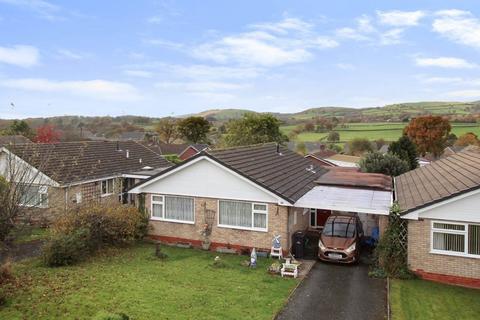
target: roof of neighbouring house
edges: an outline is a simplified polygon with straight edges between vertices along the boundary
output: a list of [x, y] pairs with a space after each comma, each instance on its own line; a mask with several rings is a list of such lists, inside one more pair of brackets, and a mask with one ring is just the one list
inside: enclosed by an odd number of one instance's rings
[[459, 152], [443, 159], [435, 161], [427, 166], [421, 167], [403, 174], [399, 176], [395, 177], [395, 197], [398, 202], [402, 212], [407, 213], [459, 195], [466, 192], [474, 190], [480, 187], [480, 150], [472, 150]]
[[375, 173], [369, 173], [359, 172], [359, 170], [355, 168], [329, 167], [327, 172], [315, 182], [320, 185], [340, 186], [347, 187], [360, 188], [365, 189], [365, 188], [377, 190], [392, 191], [392, 181], [391, 177], [383, 174]]
[[333, 156], [337, 154], [335, 151], [327, 149], [323, 149], [323, 150], [318, 151], [310, 154], [306, 156], [312, 156], [321, 159], [325, 159], [329, 157]]
[[31, 143], [32, 141], [22, 135], [8, 135], [4, 136], [0, 136], [0, 146], [14, 144], [16, 144]]
[[336, 154], [326, 158], [328, 160], [342, 161], [343, 162], [357, 163], [360, 161], [361, 157], [347, 155], [341, 154]]
[[319, 178], [326, 172], [325, 168], [313, 164], [307, 159], [283, 146], [279, 146], [277, 151], [277, 146], [274, 142], [266, 144], [226, 149], [211, 150], [208, 153], [222, 163], [254, 181], [258, 184], [268, 189], [281, 196], [292, 203], [294, 202], [315, 186], [315, 181]]
[[4, 146], [10, 151], [60, 184], [68, 184], [118, 175], [141, 170], [146, 167], [159, 168], [167, 168], [173, 165], [159, 154], [139, 143], [134, 141], [83, 141], [81, 142], [71, 142], [40, 144], [23, 144]]
[[144, 140], [145, 136], [145, 132], [141, 131], [127, 131], [129, 132], [125, 132], [121, 133], [119, 139], [122, 140], [134, 140], [139, 141]]

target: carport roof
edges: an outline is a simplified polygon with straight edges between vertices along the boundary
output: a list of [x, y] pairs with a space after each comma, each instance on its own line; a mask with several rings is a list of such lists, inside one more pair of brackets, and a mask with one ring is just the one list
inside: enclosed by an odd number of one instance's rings
[[366, 213], [384, 215], [388, 215], [392, 204], [392, 191], [366, 189], [320, 185], [314, 187], [297, 201], [294, 205], [295, 207], [323, 209], [339, 211]]

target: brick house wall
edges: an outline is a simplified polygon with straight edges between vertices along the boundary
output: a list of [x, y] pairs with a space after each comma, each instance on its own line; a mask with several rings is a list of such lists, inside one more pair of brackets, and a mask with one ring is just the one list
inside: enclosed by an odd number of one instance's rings
[[425, 219], [416, 221], [412, 220], [408, 222], [408, 262], [410, 269], [424, 278], [437, 281], [446, 282], [469, 286], [480, 287], [480, 259], [465, 257], [430, 253], [431, 245], [431, 219]]
[[116, 178], [114, 185], [114, 192], [108, 196], [101, 197], [101, 181], [92, 182], [66, 187], [48, 187], [48, 208], [27, 208], [27, 213], [34, 223], [46, 224], [67, 211], [67, 210], [79, 205], [76, 201], [76, 193], [81, 193], [82, 197], [81, 203], [92, 202], [90, 201], [113, 202], [118, 202], [118, 195], [121, 191], [122, 178]]
[[[245, 230], [241, 230], [218, 226], [218, 199], [210, 198], [194, 198], [195, 224], [178, 223], [154, 220], [150, 220], [151, 230], [149, 234], [151, 238], [165, 242], [170, 242], [174, 243], [183, 242], [190, 243], [194, 246], [199, 247], [204, 239], [201, 233], [205, 223], [205, 208], [214, 214], [211, 234], [209, 238], [211, 242], [211, 249], [215, 249], [219, 247], [229, 247], [238, 250], [254, 247], [261, 250], [270, 250], [274, 235], [280, 234], [283, 251], [288, 252], [288, 239], [289, 237], [287, 228], [288, 218], [288, 207], [280, 206], [273, 203], [268, 203], [268, 232]], [[145, 206], [147, 211], [151, 214], [151, 197], [148, 193], [145, 198]]]
[[179, 158], [183, 161], [184, 161], [197, 154], [198, 152], [197, 150], [190, 146], [183, 152], [183, 153], [179, 155]]

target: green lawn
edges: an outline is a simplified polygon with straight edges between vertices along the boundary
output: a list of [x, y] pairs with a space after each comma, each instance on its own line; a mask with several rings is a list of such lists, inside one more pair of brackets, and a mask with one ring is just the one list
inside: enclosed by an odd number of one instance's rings
[[421, 280], [393, 280], [391, 283], [391, 302], [392, 320], [398, 320], [421, 319], [426, 320], [433, 319], [437, 320], [458, 319], [479, 319], [480, 311], [480, 290], [447, 285]]
[[[402, 135], [403, 129], [407, 124], [405, 123], [351, 123], [344, 127], [338, 127], [334, 130], [340, 134], [340, 141], [349, 141], [355, 138], [366, 138], [372, 140], [383, 139], [387, 141], [393, 141], [398, 139]], [[466, 124], [454, 123], [452, 126], [452, 132], [458, 136], [468, 132], [473, 132], [480, 136], [480, 125], [472, 124]], [[329, 133], [304, 132], [297, 136], [296, 141], [301, 141], [305, 142], [310, 141], [319, 141], [327, 136]], [[293, 125], [290, 125], [288, 126], [282, 126], [281, 129], [283, 133], [287, 134], [297, 126]]]
[[90, 319], [101, 311], [127, 314], [133, 319], [270, 319], [283, 305], [297, 281], [269, 275], [265, 270], [272, 261], [268, 259], [259, 259], [258, 269], [250, 269], [240, 264], [249, 257], [232, 255], [220, 255], [226, 264], [226, 268], [215, 268], [210, 265], [217, 254], [198, 250], [166, 247], [162, 250], [170, 256], [164, 262], [154, 257], [154, 246], [150, 244], [141, 244], [131, 248], [111, 250], [77, 266], [54, 268], [42, 267], [37, 259], [15, 264], [14, 268], [20, 288], [13, 292], [9, 298], [6, 306], [0, 309], [0, 319]]

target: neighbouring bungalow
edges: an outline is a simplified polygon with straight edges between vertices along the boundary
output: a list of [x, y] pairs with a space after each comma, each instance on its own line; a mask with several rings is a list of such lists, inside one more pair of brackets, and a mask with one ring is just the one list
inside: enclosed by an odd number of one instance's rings
[[313, 162], [314, 164], [326, 167], [338, 167], [355, 168], [359, 168], [359, 162], [361, 157], [346, 155], [342, 154], [338, 154], [333, 151], [329, 150], [321, 150], [321, 151], [307, 155], [306, 158]]
[[333, 167], [337, 166], [335, 164], [325, 159], [332, 156], [333, 156], [337, 154], [338, 153], [332, 150], [326, 149], [324, 145], [322, 145], [319, 151], [312, 153], [306, 155], [305, 157], [313, 163], [319, 166]]
[[366, 226], [385, 225], [392, 201], [392, 183], [390, 178], [379, 174], [368, 174], [350, 171], [332, 170], [312, 164], [309, 160], [281, 146], [271, 143], [261, 145], [204, 151], [181, 163], [137, 184], [129, 192], [135, 194], [143, 194], [144, 204], [151, 217], [150, 238], [171, 243], [186, 243], [199, 247], [209, 242], [211, 249], [225, 248], [239, 250], [255, 248], [269, 251], [273, 237], [280, 234], [283, 251], [288, 252], [291, 246], [291, 238], [295, 231], [321, 228], [326, 218], [333, 212], [357, 212]]
[[159, 142], [161, 143], [147, 143], [149, 142], [143, 144], [163, 155], [175, 155], [179, 157], [183, 161], [197, 154], [202, 151], [210, 149], [208, 144], [170, 144]]
[[121, 201], [125, 203], [133, 203], [136, 199], [125, 191], [138, 182], [166, 169], [172, 165], [159, 154], [134, 141], [117, 142], [113, 141], [85, 141], [83, 142], [71, 142], [44, 144], [14, 144], [6, 146], [0, 148], [0, 174], [9, 180], [27, 185], [26, 193], [22, 198], [22, 205], [30, 207], [38, 213], [38, 219], [48, 218], [65, 211], [71, 206], [87, 201]]
[[458, 284], [467, 286], [480, 287], [480, 154], [478, 150], [459, 152], [425, 166], [403, 174], [395, 178], [395, 197], [399, 204], [403, 218], [408, 220], [408, 260], [409, 268], [422, 277], [427, 279]]

